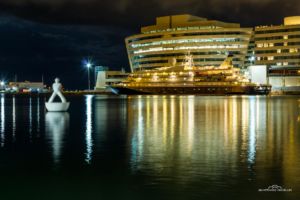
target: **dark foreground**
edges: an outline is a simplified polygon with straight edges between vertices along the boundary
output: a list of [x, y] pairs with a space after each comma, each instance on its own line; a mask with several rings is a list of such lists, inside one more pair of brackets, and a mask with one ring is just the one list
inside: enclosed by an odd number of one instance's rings
[[[101, 96], [79, 96], [69, 97], [71, 104], [69, 113], [46, 113], [44, 107], [45, 97], [0, 97], [0, 199], [36, 199], [40, 200], [81, 199], [195, 199], [300, 199], [300, 193], [300, 96], [232, 96], [228, 97], [218, 96], [211, 97], [197, 96]], [[260, 192], [259, 189], [265, 189], [275, 184], [290, 191]]]

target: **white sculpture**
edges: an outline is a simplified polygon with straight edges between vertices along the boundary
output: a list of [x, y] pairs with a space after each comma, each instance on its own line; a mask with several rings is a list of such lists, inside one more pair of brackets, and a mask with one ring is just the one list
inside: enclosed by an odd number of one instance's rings
[[[46, 104], [46, 107], [48, 111], [67, 111], [69, 107], [70, 103], [66, 101], [66, 100], [61, 91], [62, 90], [62, 86], [57, 77], [55, 80], [55, 83], [52, 84], [53, 92], [49, 100]], [[55, 97], [57, 96], [58, 95], [61, 100], [61, 102], [53, 102]]]

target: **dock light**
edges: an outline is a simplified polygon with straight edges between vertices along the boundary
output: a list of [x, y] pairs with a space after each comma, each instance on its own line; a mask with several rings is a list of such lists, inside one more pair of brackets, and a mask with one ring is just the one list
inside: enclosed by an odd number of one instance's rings
[[88, 90], [92, 89], [91, 88], [91, 84], [90, 81], [91, 83], [90, 78], [90, 68], [92, 68], [93, 64], [90, 59], [86, 59], [81, 62], [83, 62], [83, 66], [87, 69], [88, 75]]
[[255, 60], [255, 56], [251, 56], [249, 59], [249, 61], [254, 62]]
[[1, 81], [0, 84], [2, 87], [5, 86], [5, 81]]
[[92, 65], [89, 61], [86, 65], [87, 68], [91, 68]]

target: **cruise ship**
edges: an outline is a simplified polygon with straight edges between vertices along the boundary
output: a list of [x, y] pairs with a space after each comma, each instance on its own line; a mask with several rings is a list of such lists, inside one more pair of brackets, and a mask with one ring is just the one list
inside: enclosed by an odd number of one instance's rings
[[112, 92], [116, 94], [188, 94], [211, 95], [267, 95], [271, 90], [271, 86], [266, 84], [251, 83], [245, 76], [241, 74], [240, 69], [233, 66], [232, 61], [232, 56], [227, 57], [220, 66], [206, 66], [200, 67], [194, 65], [192, 55], [187, 55], [185, 59], [185, 66], [176, 66], [176, 59], [170, 60], [170, 67], [163, 67], [150, 70], [135, 71], [129, 75], [127, 79], [118, 84], [111, 85]]

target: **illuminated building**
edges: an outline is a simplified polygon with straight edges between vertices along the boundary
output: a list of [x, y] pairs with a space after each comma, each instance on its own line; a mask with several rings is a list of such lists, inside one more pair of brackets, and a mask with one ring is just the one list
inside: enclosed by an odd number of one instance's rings
[[120, 71], [109, 71], [108, 67], [97, 66], [95, 70], [95, 73], [97, 77], [95, 89], [98, 90], [105, 90], [108, 85], [119, 83], [128, 77], [129, 73], [126, 73], [124, 70]]
[[185, 57], [188, 53], [192, 55], [195, 66], [219, 66], [228, 55], [233, 55], [233, 63], [234, 67], [243, 68], [246, 61], [250, 41], [252, 34], [252, 28], [241, 28], [239, 23], [229, 23], [188, 15], [175, 15], [156, 18], [156, 25], [143, 27], [141, 29], [141, 33], [126, 38], [126, 44], [129, 61], [132, 71], [148, 69], [153, 69], [168, 66], [172, 63], [175, 57], [177, 66], [183, 66]]
[[256, 59], [255, 63], [258, 65], [264, 65], [268, 66], [269, 70], [269, 82], [273, 87], [274, 89], [279, 88], [291, 88], [300, 86], [300, 16], [296, 16], [292, 17], [285, 17], [283, 25], [273, 26], [260, 26], [255, 28], [255, 53]]

